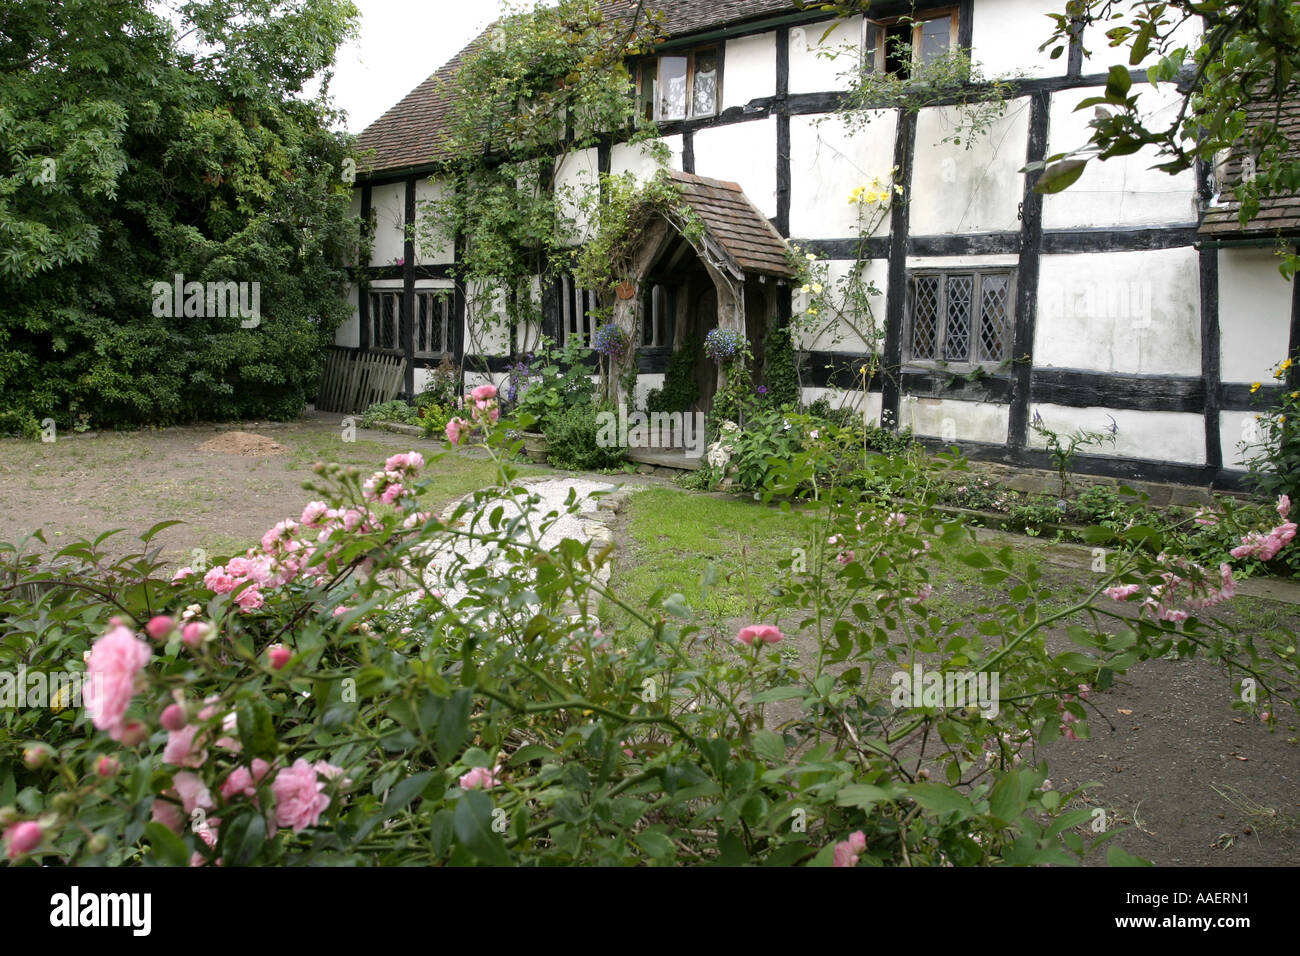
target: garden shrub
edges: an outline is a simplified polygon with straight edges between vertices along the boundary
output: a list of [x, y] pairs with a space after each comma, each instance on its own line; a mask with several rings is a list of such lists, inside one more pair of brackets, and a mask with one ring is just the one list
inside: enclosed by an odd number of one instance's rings
[[[203, 571], [163, 567], [151, 528], [136, 553], [114, 558], [105, 538], [38, 555], [39, 539], [0, 547], [0, 671], [26, 670], [29, 691], [56, 674], [89, 674], [87, 708], [59, 689], [47, 704], [0, 708], [0, 816], [8, 865], [448, 865], [493, 864], [1038, 865], [1078, 863], [1124, 832], [1093, 833], [1079, 792], [1054, 790], [1035, 744], [1088, 736], [1089, 696], [1150, 657], [1204, 651], [1257, 681], [1255, 696], [1232, 705], [1276, 723], [1280, 706], [1295, 707], [1296, 651], [1197, 617], [1197, 609], [1230, 597], [1231, 576], [1192, 565], [1169, 542], [1163, 558], [1124, 545], [1160, 532], [1141, 528], [1095, 536], [1114, 556], [1087, 595], [1063, 605], [1032, 563], [1022, 574], [1011, 550], [979, 547], [970, 528], [925, 508], [864, 499], [857, 488], [820, 483], [802, 553], [782, 562], [789, 579], [735, 635], [699, 628], [684, 595], [660, 593], [634, 608], [600, 580], [611, 554], [605, 546], [572, 540], [544, 549], [541, 535], [579, 502], [542, 517], [504, 521], [501, 499], [536, 500], [503, 457], [504, 427], [495, 423], [495, 388], [480, 386], [466, 428], [483, 432], [499, 470], [498, 487], [469, 496], [442, 521], [426, 511], [420, 454], [393, 455], [375, 475], [318, 464], [304, 512], [271, 528], [256, 548]], [[928, 600], [937, 556], [955, 556], [1006, 599], [969, 619]], [[942, 678], [998, 675], [997, 707], [899, 698], [900, 682], [923, 666]], [[784, 462], [762, 497], [770, 501], [813, 483], [828, 449], [814, 439]], [[1295, 526], [1280, 512], [1240, 546], [1256, 552], [1288, 548]], [[878, 459], [878, 479], [897, 489], [927, 482], [923, 461]], [[603, 632], [591, 609], [607, 601], [631, 621], [618, 633]], [[1073, 650], [1048, 652], [1046, 629], [1067, 617]], [[482, 567], [448, 542], [484, 545], [500, 562]], [[816, 650], [805, 667], [781, 649], [798, 634]], [[1116, 601], [1137, 602], [1138, 616], [1111, 616]], [[776, 700], [795, 717], [777, 723], [765, 711]], [[1111, 846], [1112, 863], [1133, 860]]]
[[687, 412], [699, 397], [698, 385], [695, 380], [696, 350], [689, 348], [682, 348], [673, 353], [668, 364], [662, 389], [655, 389], [648, 392], [647, 407], [648, 412]]
[[544, 433], [547, 440], [547, 461], [555, 467], [583, 471], [595, 471], [619, 468], [626, 459], [625, 449], [616, 445], [602, 447], [600, 441], [602, 426], [597, 416], [602, 412], [617, 414], [614, 405], [589, 402], [582, 402], [567, 407], [549, 420]]
[[[1265, 496], [1272, 497], [1285, 494], [1300, 501], [1300, 391], [1288, 385], [1278, 402], [1258, 417], [1255, 426], [1259, 449], [1250, 448], [1248, 442], [1242, 442], [1243, 448], [1253, 455], [1247, 462], [1251, 487]], [[1274, 378], [1285, 384], [1289, 380], [1295, 382], [1294, 361], [1289, 358], [1274, 366]], [[1258, 391], [1261, 383], [1255, 383], [1251, 391]]]

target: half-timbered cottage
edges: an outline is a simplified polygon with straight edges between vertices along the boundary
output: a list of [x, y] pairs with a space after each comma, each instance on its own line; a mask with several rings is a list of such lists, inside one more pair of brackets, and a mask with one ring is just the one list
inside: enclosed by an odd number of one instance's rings
[[[1277, 270], [1276, 241], [1300, 239], [1300, 198], [1271, 199], [1249, 228], [1240, 228], [1227, 186], [1248, 171], [1248, 158], [1171, 175], [1154, 169], [1147, 151], [1092, 164], [1070, 189], [1044, 197], [1026, 186], [1025, 166], [1087, 142], [1089, 113], [1074, 108], [1104, 88], [1108, 67], [1120, 57], [1101, 36], [1082, 36], [1057, 60], [1040, 48], [1052, 31], [1049, 0], [967, 0], [929, 5], [881, 1], [864, 17], [835, 21], [782, 0], [663, 0], [665, 43], [635, 68], [639, 109], [657, 124], [671, 155], [669, 166], [705, 222], [704, 241], [691, 246], [669, 229], [649, 230], [635, 273], [646, 305], [638, 349], [638, 396], [659, 385], [673, 350], [699, 347], [713, 325], [742, 328], [757, 347], [769, 323], [786, 321], [806, 305], [782, 253], [782, 238], [829, 261], [833, 276], [866, 248], [883, 331], [882, 372], [862, 391], [862, 346], [847, 335], [801, 341], [805, 399], [831, 394], [864, 404], [867, 414], [984, 458], [1031, 466], [1047, 460], [1031, 422], [1036, 412], [1059, 433], [1116, 424], [1115, 442], [1079, 457], [1080, 471], [1202, 484], [1234, 482], [1259, 400], [1272, 394], [1271, 366], [1300, 347], [1300, 298]], [[356, 292], [356, 314], [336, 339], [347, 348], [397, 350], [408, 359], [406, 392], [416, 393], [446, 354], [464, 367], [466, 376], [501, 377], [509, 345], [476, 337], [464, 294], [450, 277], [456, 248], [421, 249], [410, 229], [423, 200], [437, 194], [443, 162], [440, 133], [448, 108], [445, 80], [457, 72], [459, 56], [411, 92], [364, 132], [355, 210], [375, 224], [368, 285]], [[822, 55], [830, 48], [856, 47], [865, 68], [908, 69], [893, 60], [889, 38], [904, 35], [917, 62], [962, 47], [986, 75], [1016, 77], [1006, 111], [973, 143], [951, 142], [952, 105], [883, 112], [853, 129], [835, 119], [845, 85], [843, 62]], [[653, 173], [646, 151], [613, 138], [563, 159], [562, 181], [592, 183], [598, 171]], [[564, 277], [543, 292], [547, 330], [556, 338], [589, 335], [589, 296]], [[876, 176], [899, 184], [902, 195], [862, 246], [850, 193]], [[1142, 103], [1156, 114], [1172, 104], [1173, 88], [1144, 86]]]

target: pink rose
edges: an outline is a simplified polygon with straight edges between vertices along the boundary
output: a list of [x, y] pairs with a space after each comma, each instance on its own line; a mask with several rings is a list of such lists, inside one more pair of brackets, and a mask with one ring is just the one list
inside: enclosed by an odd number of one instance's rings
[[95, 764], [95, 771], [98, 776], [105, 778], [114, 776], [120, 771], [120, 763], [116, 758], [106, 755], [100, 755]]
[[849, 550], [839, 553], [836, 557], [836, 561], [844, 567], [855, 559], [855, 553], [853, 550]]
[[209, 791], [200, 778], [196, 775], [187, 771], [182, 771], [175, 774], [173, 780], [176, 791], [182, 803], [183, 811], [185, 816], [191, 816], [197, 808], [206, 811], [214, 810], [215, 804]]
[[305, 506], [300, 519], [300, 524], [307, 527], [314, 527], [329, 513], [329, 508], [326, 503], [319, 501], [312, 501]]
[[178, 766], [199, 767], [206, 761], [207, 753], [195, 744], [195, 738], [201, 728], [195, 725], [186, 725], [179, 730], [170, 731], [162, 756], [164, 762]]
[[171, 617], [163, 615], [159, 615], [152, 618], [147, 624], [145, 630], [149, 637], [156, 641], [160, 641], [167, 637], [175, 628], [175, 622]]
[[756, 643], [761, 644], [774, 644], [783, 640], [783, 634], [777, 627], [769, 625], [752, 625], [741, 629], [737, 634], [736, 641], [751, 646]]
[[184, 819], [178, 806], [172, 801], [161, 799], [154, 799], [151, 811], [151, 821], [159, 823], [176, 833], [180, 832], [184, 824]]
[[5, 832], [5, 837], [9, 844], [8, 857], [14, 859], [35, 849], [41, 842], [43, 838], [43, 831], [38, 823], [30, 821], [23, 821], [10, 826]]
[[235, 598], [235, 603], [245, 612], [258, 609], [264, 606], [265, 601], [263, 596], [255, 584], [243, 588]]
[[220, 788], [220, 792], [225, 800], [230, 801], [237, 795], [241, 795], [253, 798], [256, 804], [256, 788], [270, 768], [268, 763], [260, 758], [256, 758], [252, 762], [251, 770], [246, 767], [237, 767], [227, 778]]
[[385, 470], [398, 472], [413, 473], [418, 471], [424, 467], [425, 461], [420, 453], [412, 452], [398, 454], [391, 457], [385, 462]]
[[124, 723], [119, 740], [124, 746], [133, 747], [145, 741], [149, 735], [149, 728], [135, 720]]
[[498, 786], [500, 782], [496, 775], [500, 768], [498, 765], [492, 772], [482, 768], [474, 768], [459, 778], [459, 784], [462, 790], [482, 789], [486, 790]]
[[196, 647], [203, 643], [212, 632], [211, 625], [201, 622], [191, 622], [185, 626], [182, 632], [182, 640], [187, 646]]
[[453, 445], [458, 445], [460, 442], [464, 433], [468, 432], [472, 427], [469, 423], [459, 418], [452, 418], [446, 425], [445, 432], [448, 439]]
[[125, 729], [124, 716], [135, 691], [134, 687], [137, 676], [151, 657], [150, 647], [124, 626], [119, 625], [113, 628], [93, 644], [86, 663], [86, 684], [83, 694], [85, 709], [96, 728], [107, 731], [115, 740], [122, 740]]
[[1130, 584], [1103, 589], [1103, 594], [1115, 601], [1126, 600], [1140, 591], [1140, 586], [1136, 584]]
[[267, 652], [270, 665], [273, 669], [278, 671], [284, 667], [292, 657], [292, 651], [282, 644], [275, 644], [267, 648]]
[[272, 791], [276, 799], [275, 816], [277, 825], [290, 827], [296, 833], [317, 824], [321, 815], [329, 807], [329, 797], [323, 794], [324, 784], [319, 781], [316, 768], [300, 757], [292, 766], [279, 771], [272, 785]]
[[173, 584], [179, 583], [188, 577], [194, 574], [193, 568], [186, 566], [179, 569], [174, 575], [172, 579]]
[[490, 384], [484, 384], [472, 389], [471, 396], [476, 402], [489, 400], [495, 398], [498, 393], [497, 386]]
[[1289, 517], [1289, 513], [1291, 508], [1291, 502], [1288, 495], [1283, 494], [1279, 496], [1276, 508], [1279, 516], [1285, 520]]
[[862, 831], [857, 831], [850, 835], [847, 841], [840, 842], [835, 845], [833, 867], [856, 867], [859, 861], [859, 855], [866, 849], [866, 838]]
[[172, 704], [165, 708], [160, 717], [160, 723], [167, 731], [180, 731], [187, 725], [187, 717], [184, 708], [178, 704]]
[[218, 594], [226, 594], [232, 592], [236, 587], [238, 582], [235, 576], [226, 572], [225, 566], [218, 565], [209, 570], [204, 577], [204, 586]]

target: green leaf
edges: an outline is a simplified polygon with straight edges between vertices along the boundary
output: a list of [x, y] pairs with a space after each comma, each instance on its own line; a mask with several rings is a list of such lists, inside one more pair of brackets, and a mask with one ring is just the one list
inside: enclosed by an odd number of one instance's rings
[[454, 753], [458, 751], [469, 732], [469, 720], [472, 702], [472, 693], [468, 688], [462, 688], [453, 693], [449, 698], [442, 699], [438, 715], [435, 742], [439, 756], [444, 760], [449, 761]]
[[1107, 854], [1107, 862], [1109, 866], [1120, 867], [1149, 867], [1153, 865], [1150, 861], [1130, 855], [1118, 845], [1112, 844], [1109, 848]]
[[803, 687], [786, 686], [774, 688], [758, 693], [751, 698], [751, 703], [757, 704], [808, 696], [808, 689]]
[[491, 866], [510, 866], [512, 861], [501, 835], [492, 829], [494, 807], [491, 798], [477, 789], [463, 792], [454, 812], [453, 825], [458, 842], [478, 859]]
[[1023, 813], [1028, 794], [1028, 790], [1019, 772], [1011, 771], [1002, 776], [994, 786], [990, 796], [990, 812], [992, 816], [1009, 825], [1013, 824]]
[[266, 841], [267, 829], [265, 820], [260, 813], [251, 813], [243, 815], [231, 823], [229, 829], [223, 827], [221, 835], [222, 852], [221, 857], [225, 865], [246, 866], [256, 859]]
[[919, 805], [935, 813], [942, 814], [955, 813], [958, 819], [966, 819], [974, 814], [974, 808], [968, 799], [953, 789], [942, 785], [930, 783], [928, 784], [912, 784], [907, 787], [907, 791]]
[[1041, 175], [1034, 187], [1034, 191], [1041, 194], [1052, 194], [1060, 192], [1067, 188], [1075, 182], [1082, 176], [1087, 164], [1087, 160], [1067, 160], [1052, 165]]
[[167, 827], [160, 823], [151, 822], [145, 826], [145, 836], [150, 842], [152, 855], [163, 865], [183, 867], [189, 865], [190, 853], [184, 841]]
[[436, 773], [435, 771], [425, 771], [413, 775], [400, 782], [389, 792], [389, 796], [384, 805], [384, 814], [390, 816], [405, 808], [416, 797], [422, 793]]
[[243, 701], [237, 708], [237, 728], [245, 753], [250, 757], [275, 757], [278, 747], [274, 726], [269, 709], [261, 700]]
[[1106, 87], [1106, 94], [1109, 101], [1123, 103], [1132, 85], [1132, 77], [1128, 68], [1120, 63], [1110, 67]]
[[883, 802], [889, 802], [892, 798], [889, 792], [879, 787], [868, 784], [854, 784], [843, 787], [836, 795], [836, 805], [843, 807], [854, 807], [867, 809]]
[[781, 736], [771, 731], [761, 730], [754, 734], [754, 750], [758, 756], [769, 763], [778, 764], [785, 762], [785, 744]]

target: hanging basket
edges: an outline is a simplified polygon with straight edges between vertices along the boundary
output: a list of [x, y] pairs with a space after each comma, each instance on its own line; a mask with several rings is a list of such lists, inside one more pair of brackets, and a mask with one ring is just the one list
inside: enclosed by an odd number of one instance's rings
[[619, 299], [624, 300], [631, 300], [636, 294], [637, 288], [636, 283], [629, 281], [623, 281], [616, 286], [616, 293]]

